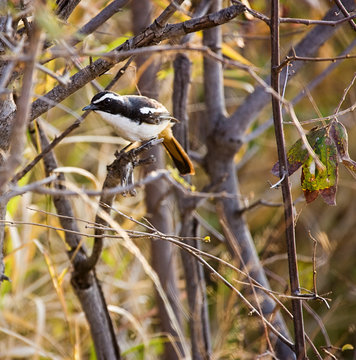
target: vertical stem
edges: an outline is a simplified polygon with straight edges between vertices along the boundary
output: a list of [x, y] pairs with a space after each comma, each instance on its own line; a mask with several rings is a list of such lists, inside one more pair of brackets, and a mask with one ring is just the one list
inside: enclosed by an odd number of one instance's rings
[[[272, 96], [272, 104], [275, 132], [280, 168], [280, 176], [283, 180], [281, 185], [284, 207], [284, 212], [286, 227], [286, 236], [291, 293], [293, 296], [297, 296], [300, 292], [299, 277], [298, 272], [296, 246], [293, 211], [293, 205], [288, 174], [287, 159], [285, 148], [285, 143], [282, 120], [282, 113], [279, 99], [275, 96]], [[280, 73], [278, 69], [280, 62], [279, 26], [279, 0], [272, 0], [271, 17], [271, 22], [270, 26], [271, 32], [271, 85], [276, 92], [280, 95]], [[302, 301], [297, 299], [292, 299], [292, 306], [295, 336], [295, 352], [298, 360], [306, 359], [305, 338], [302, 308]]]

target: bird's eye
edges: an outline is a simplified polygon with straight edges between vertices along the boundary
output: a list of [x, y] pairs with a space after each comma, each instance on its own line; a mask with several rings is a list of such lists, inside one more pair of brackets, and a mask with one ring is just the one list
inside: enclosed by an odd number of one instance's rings
[[111, 103], [112, 99], [108, 98], [107, 97], [104, 101], [104, 104], [107, 105]]

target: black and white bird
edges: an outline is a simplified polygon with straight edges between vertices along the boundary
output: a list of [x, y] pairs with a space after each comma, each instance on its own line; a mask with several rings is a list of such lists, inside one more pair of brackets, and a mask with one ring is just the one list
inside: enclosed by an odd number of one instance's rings
[[178, 120], [171, 116], [165, 106], [153, 99], [144, 96], [128, 95], [120, 95], [109, 91], [105, 91], [97, 94], [93, 97], [90, 104], [82, 109], [83, 111], [88, 110], [92, 110], [98, 113], [105, 120], [113, 126], [120, 137], [131, 142], [149, 140], [157, 137], [163, 139], [163, 144], [181, 175], [195, 174], [194, 167], [188, 155], [173, 135], [171, 128]]

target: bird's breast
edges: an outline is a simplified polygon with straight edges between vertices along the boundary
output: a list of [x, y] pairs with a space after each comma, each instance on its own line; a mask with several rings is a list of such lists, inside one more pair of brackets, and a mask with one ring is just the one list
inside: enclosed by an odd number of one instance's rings
[[158, 124], [153, 124], [142, 122], [135, 121], [124, 116], [117, 114], [112, 114], [101, 111], [96, 111], [102, 118], [114, 127], [118, 135], [124, 139], [132, 142], [137, 141], [141, 141], [148, 140], [152, 138], [157, 137], [169, 124], [171, 120], [165, 120]]

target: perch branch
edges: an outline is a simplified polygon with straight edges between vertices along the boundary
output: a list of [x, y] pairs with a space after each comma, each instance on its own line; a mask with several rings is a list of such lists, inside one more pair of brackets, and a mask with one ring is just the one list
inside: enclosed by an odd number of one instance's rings
[[181, 36], [193, 32], [217, 26], [227, 22], [231, 20], [243, 12], [245, 8], [244, 6], [233, 5], [218, 12], [180, 23], [166, 25], [163, 29], [162, 33], [157, 33], [150, 27], [138, 35], [127, 41], [115, 49], [112, 53], [118, 55], [113, 59], [100, 58], [80, 71], [79, 71], [70, 78], [70, 85], [66, 86], [58, 85], [42, 97], [49, 99], [50, 103], [40, 98], [33, 102], [31, 115], [30, 119], [33, 120], [39, 116], [46, 112], [54, 106], [52, 102], [59, 103], [97, 77], [105, 73], [117, 63], [123, 61], [126, 57], [120, 55], [120, 51], [125, 51], [140, 47], [147, 46], [151, 44], [157, 43], [163, 40]]

